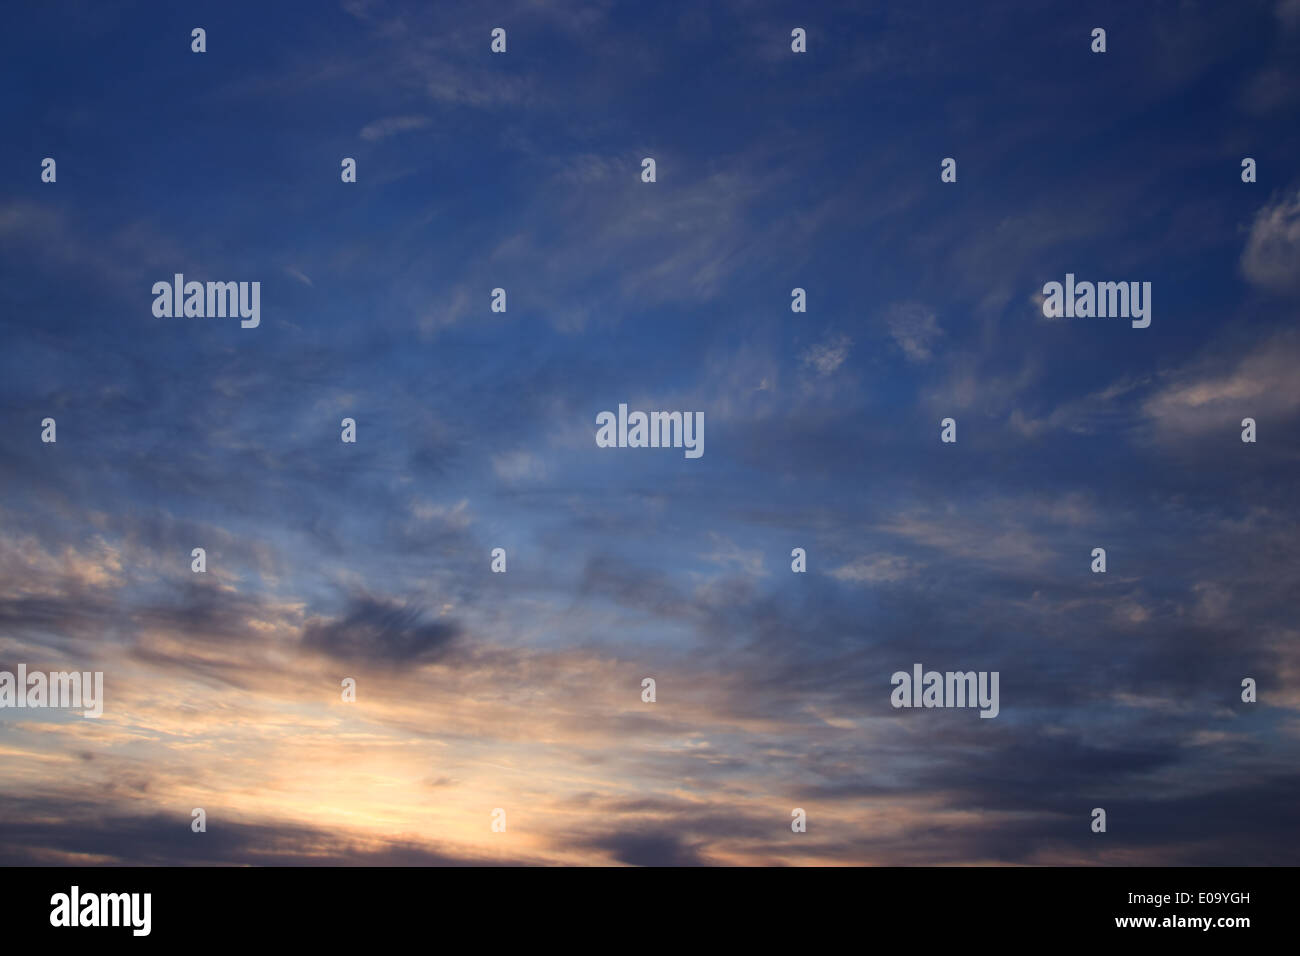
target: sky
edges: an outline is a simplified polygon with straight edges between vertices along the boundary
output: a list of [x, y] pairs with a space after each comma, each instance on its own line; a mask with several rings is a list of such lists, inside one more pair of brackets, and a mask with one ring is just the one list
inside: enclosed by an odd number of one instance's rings
[[[223, 865], [1271, 865], [1300, 863], [1300, 331], [1300, 2], [798, 4], [757, 2], [126, 2], [22, 4], [0, 37], [0, 669], [103, 671], [104, 713], [0, 709], [0, 863]], [[1043, 316], [1043, 286], [1070, 273], [1082, 280], [1151, 282], [1151, 322]], [[619, 407], [704, 413], [704, 452], [596, 446], [596, 415]], [[891, 674], [913, 668], [1000, 674], [1000, 712], [891, 706]], [[153, 283], [260, 281], [261, 320], [155, 316]]]

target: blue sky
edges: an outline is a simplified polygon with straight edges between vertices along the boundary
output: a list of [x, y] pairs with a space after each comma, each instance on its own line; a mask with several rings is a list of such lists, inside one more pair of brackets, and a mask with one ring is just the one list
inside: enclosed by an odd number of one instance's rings
[[[100, 721], [0, 712], [0, 823], [7, 862], [1042, 863], [1294, 863], [1300, 722], [1296, 477], [1300, 436], [1299, 5], [1284, 2], [1107, 4], [431, 3], [350, 0], [342, 3], [47, 4], [13, 12], [1, 42], [5, 144], [0, 150], [0, 667], [103, 669], [107, 700]], [[890, 708], [890, 675], [919, 661], [938, 670], [999, 670], [1001, 714]], [[629, 406], [705, 413], [705, 454], [595, 447], [596, 414]], [[1038, 296], [1070, 271], [1080, 279], [1152, 282], [1152, 321], [1044, 318]], [[153, 317], [153, 282], [261, 281], [261, 321]], [[208, 809], [209, 833], [190, 833], [191, 808]], [[1108, 574], [1089, 573], [1091, 549], [1107, 548]], [[209, 573], [190, 572], [190, 549], [207, 548]], [[790, 808], [808, 810], [808, 833], [790, 833]], [[1109, 832], [1088, 832], [1095, 806], [1108, 808]], [[793, 547], [808, 550], [808, 574], [790, 573]], [[511, 814], [507, 834], [489, 832], [494, 807]], [[958, 443], [939, 442], [942, 418], [958, 420]], [[357, 420], [357, 444], [338, 441], [343, 416]], [[507, 549], [508, 573], [489, 572], [492, 548]], [[338, 700], [344, 676], [358, 679], [357, 703]], [[496, 26], [508, 30], [508, 53], [488, 52]], [[57, 418], [58, 443], [39, 442], [44, 417]], [[1239, 701], [1246, 676], [1259, 681], [1258, 704]], [[358, 182], [340, 182], [341, 158], [357, 159]], [[792, 28], [807, 29], [808, 53], [790, 52]], [[940, 183], [942, 158], [957, 159], [958, 182]], [[808, 312], [791, 313], [791, 288], [807, 289]], [[1244, 416], [1258, 420], [1257, 443], [1239, 441]], [[189, 51], [193, 27], [207, 30], [207, 53]], [[658, 701], [640, 702], [644, 676], [658, 680]], [[639, 179], [644, 156], [657, 159], [657, 183]], [[494, 287], [507, 289], [507, 313], [489, 310]], [[45, 156], [57, 159], [57, 183], [39, 180]], [[1089, 51], [1096, 26], [1107, 29], [1107, 53]]]

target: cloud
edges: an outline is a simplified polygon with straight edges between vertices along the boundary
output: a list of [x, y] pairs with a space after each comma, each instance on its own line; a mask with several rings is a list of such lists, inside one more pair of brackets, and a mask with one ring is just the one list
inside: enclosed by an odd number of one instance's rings
[[1300, 26], [1300, 0], [1277, 0], [1276, 13], [1278, 18], [1286, 29], [1294, 29]]
[[622, 832], [591, 841], [590, 845], [609, 852], [619, 862], [642, 867], [676, 867], [704, 865], [704, 861], [695, 847], [684, 842], [680, 836], [670, 831], [656, 832]]
[[814, 345], [805, 350], [800, 357], [800, 361], [803, 366], [812, 370], [819, 376], [829, 376], [841, 366], [847, 358], [852, 341], [844, 334]]
[[886, 323], [895, 342], [902, 350], [909, 361], [918, 362], [928, 361], [932, 356], [932, 345], [942, 334], [942, 330], [938, 327], [935, 314], [923, 305], [911, 302], [893, 304], [886, 312]]
[[904, 579], [915, 573], [916, 567], [914, 563], [905, 557], [894, 555], [877, 555], [860, 557], [830, 572], [832, 577], [842, 581], [864, 584], [887, 583]]
[[926, 392], [925, 401], [932, 410], [946, 414], [956, 410], [976, 408], [995, 414], [1008, 409], [1026, 394], [1033, 392], [1042, 375], [1042, 365], [1036, 357], [1028, 355], [1021, 359], [1019, 368], [990, 370], [992, 363], [972, 354], [963, 353], [948, 369], [944, 380], [936, 384]]
[[383, 139], [401, 132], [427, 127], [431, 121], [428, 117], [417, 115], [407, 115], [385, 118], [368, 124], [360, 130], [359, 134], [362, 139], [369, 141], [375, 141]]
[[[513, 217], [514, 231], [504, 236], [474, 269], [470, 281], [475, 288], [492, 288], [501, 273], [528, 277], [530, 308], [569, 334], [583, 330], [591, 321], [616, 322], [626, 316], [661, 306], [686, 307], [710, 303], [743, 271], [788, 268], [791, 244], [817, 229], [820, 212], [795, 207], [772, 215], [764, 206], [768, 197], [788, 186], [792, 174], [771, 151], [760, 146], [725, 160], [688, 163], [674, 151], [639, 149], [568, 159], [542, 155], [535, 162], [553, 170], [546, 186], [538, 189]], [[657, 158], [660, 182], [648, 187], [639, 180], [640, 161], [647, 154]], [[823, 357], [832, 360], [836, 342]]]
[[1289, 294], [1300, 292], [1300, 191], [1292, 198], [1284, 197], [1260, 210], [1256, 216], [1241, 261], [1242, 272], [1251, 283], [1272, 292]]
[[1293, 70], [1276, 67], [1270, 67], [1262, 70], [1248, 82], [1242, 94], [1242, 107], [1252, 113], [1261, 114], [1286, 107], [1300, 97], [1300, 83], [1297, 83]]
[[312, 619], [304, 626], [302, 642], [305, 647], [345, 661], [397, 665], [433, 660], [442, 657], [461, 633], [461, 627], [456, 622], [440, 620], [426, 621], [422, 609], [391, 601], [364, 596], [352, 600], [344, 614], [336, 619]]
[[705, 560], [719, 565], [733, 567], [751, 577], [757, 578], [765, 576], [763, 552], [759, 549], [744, 549], [725, 537], [714, 532], [709, 534], [715, 545], [715, 551], [700, 556]]
[[546, 466], [539, 457], [525, 450], [520, 449], [494, 456], [492, 462], [494, 472], [498, 478], [507, 483], [518, 483], [541, 480], [546, 476]]
[[58, 268], [93, 273], [96, 280], [119, 291], [133, 290], [148, 277], [157, 278], [172, 271], [171, 266], [189, 256], [184, 243], [162, 233], [148, 221], [129, 219], [109, 232], [89, 229], [66, 209], [25, 200], [14, 200], [0, 205], [0, 248], [8, 246], [15, 258], [24, 253], [34, 256], [44, 269], [56, 262]]
[[1142, 403], [1142, 412], [1163, 432], [1182, 434], [1224, 430], [1230, 435], [1244, 417], [1254, 417], [1258, 421], [1288, 419], [1300, 411], [1300, 335], [1294, 332], [1282, 332], [1259, 344], [1243, 356], [1225, 362], [1218, 354], [1176, 373]]
[[1013, 409], [1008, 418], [1008, 425], [1023, 437], [1032, 439], [1052, 430], [1061, 429], [1080, 434], [1094, 434], [1101, 431], [1119, 433], [1125, 429], [1132, 417], [1131, 405], [1123, 400], [1126, 396], [1149, 385], [1149, 379], [1125, 378], [1079, 398], [1064, 402], [1043, 418], [1033, 418], [1019, 408]]
[[308, 826], [279, 819], [262, 823], [225, 819], [197, 839], [190, 830], [191, 818], [113, 810], [72, 797], [35, 800], [5, 797], [0, 802], [0, 866], [114, 865], [408, 866], [525, 865], [536, 861], [522, 855], [512, 858], [470, 855], [398, 837], [382, 841], [329, 828]]

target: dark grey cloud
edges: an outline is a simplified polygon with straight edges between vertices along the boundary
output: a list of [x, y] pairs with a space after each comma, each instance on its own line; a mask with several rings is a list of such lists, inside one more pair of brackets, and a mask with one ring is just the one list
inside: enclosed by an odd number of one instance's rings
[[85, 865], [85, 856], [104, 858], [110, 865], [129, 866], [385, 866], [408, 867], [486, 865], [517, 866], [537, 862], [526, 857], [495, 858], [489, 861], [431, 849], [426, 845], [402, 840], [387, 841], [381, 849], [363, 846], [332, 830], [281, 821], [271, 824], [224, 821], [216, 808], [208, 808], [206, 833], [192, 833], [190, 816], [161, 813], [135, 813], [107, 809], [87, 801], [0, 797], [0, 866]]
[[454, 620], [429, 619], [422, 608], [385, 599], [364, 595], [351, 599], [341, 615], [331, 619], [311, 619], [303, 628], [302, 641], [303, 647], [348, 662], [366, 662], [381, 666], [393, 666], [437, 660], [447, 654], [464, 631]]
[[701, 866], [706, 862], [699, 852], [699, 848], [683, 840], [681, 836], [669, 830], [649, 830], [640, 832], [620, 832], [590, 841], [588, 845], [608, 852], [614, 860], [634, 866], [649, 867], [672, 867]]

